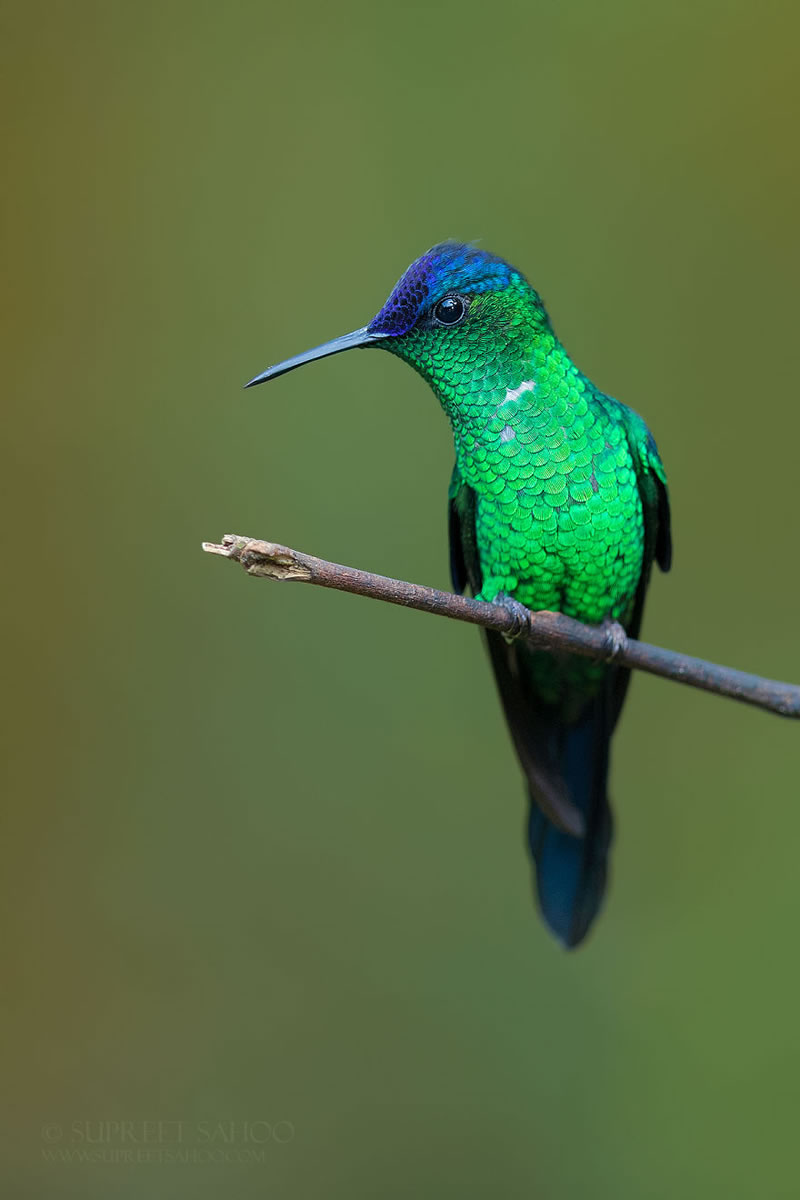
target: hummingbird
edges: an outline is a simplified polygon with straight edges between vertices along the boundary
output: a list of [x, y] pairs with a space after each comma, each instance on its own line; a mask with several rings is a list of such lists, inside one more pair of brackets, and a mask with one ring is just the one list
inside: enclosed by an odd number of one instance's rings
[[[540, 296], [520, 272], [503, 259], [467, 243], [447, 242], [435, 246], [410, 265], [367, 326], [267, 368], [244, 386], [256, 386], [310, 362], [354, 348], [385, 349], [411, 365], [429, 384], [450, 420], [456, 462], [448, 488], [450, 564], [454, 591], [512, 607], [554, 611], [637, 638], [653, 561], [666, 572], [672, 560], [667, 478], [652, 434], [639, 414], [601, 391], [575, 365], [556, 336]], [[522, 640], [484, 631], [503, 710], [528, 789], [527, 839], [533, 862], [540, 911], [549, 929], [567, 949], [581, 944], [600, 908], [606, 888], [612, 821], [607, 788], [610, 740], [623, 706], [631, 672], [618, 665], [532, 648]]]

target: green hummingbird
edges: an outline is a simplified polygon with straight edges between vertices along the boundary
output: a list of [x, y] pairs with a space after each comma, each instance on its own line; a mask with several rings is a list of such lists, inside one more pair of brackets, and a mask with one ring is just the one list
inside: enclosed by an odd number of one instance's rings
[[[502, 259], [470, 245], [450, 242], [435, 246], [408, 268], [369, 325], [265, 370], [245, 386], [260, 384], [308, 362], [359, 346], [387, 350], [409, 363], [430, 385], [451, 422], [456, 458], [449, 489], [450, 558], [454, 589], [484, 600], [560, 612], [589, 623], [619, 623], [632, 638], [638, 636], [653, 559], [667, 572], [671, 559], [670, 517], [666, 477], [653, 436], [638, 413], [600, 391], [573, 363], [554, 333], [540, 296], [519, 271]], [[530, 804], [527, 832], [541, 910], [546, 923], [566, 947], [581, 943], [600, 907], [605, 890], [612, 821], [607, 789], [610, 740], [625, 698], [630, 672], [616, 665], [540, 650], [487, 630], [488, 648], [511, 737], [527, 782]]]

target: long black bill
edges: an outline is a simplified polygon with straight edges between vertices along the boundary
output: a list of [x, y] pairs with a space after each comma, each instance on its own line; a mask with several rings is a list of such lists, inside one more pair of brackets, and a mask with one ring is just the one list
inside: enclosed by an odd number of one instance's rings
[[367, 346], [386, 337], [385, 334], [369, 333], [367, 326], [351, 333], [342, 336], [268, 368], [244, 385], [247, 388], [257, 385], [277, 377], [309, 362], [326, 357], [354, 348]]

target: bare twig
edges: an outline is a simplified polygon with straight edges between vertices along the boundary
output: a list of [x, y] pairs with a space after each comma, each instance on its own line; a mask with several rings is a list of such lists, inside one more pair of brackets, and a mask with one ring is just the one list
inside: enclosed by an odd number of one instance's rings
[[565, 651], [600, 660], [610, 661], [744, 702], [787, 717], [800, 718], [800, 686], [774, 681], [620, 636], [618, 627], [589, 626], [562, 614], [548, 611], [531, 612], [527, 617], [520, 611], [332, 563], [275, 543], [226, 534], [221, 544], [203, 543], [204, 551], [238, 561], [251, 576], [310, 583], [440, 615], [520, 637], [539, 649]]

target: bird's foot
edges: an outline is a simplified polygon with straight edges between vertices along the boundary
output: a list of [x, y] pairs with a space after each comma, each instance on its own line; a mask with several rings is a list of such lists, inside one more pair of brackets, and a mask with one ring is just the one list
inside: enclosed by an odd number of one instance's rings
[[621, 624], [615, 620], [606, 617], [601, 626], [605, 636], [606, 650], [605, 661], [612, 662], [627, 648], [628, 640], [626, 632]]
[[505, 641], [510, 645], [518, 638], [529, 631], [531, 612], [526, 606], [507, 594], [502, 592], [496, 597], [494, 602], [504, 608], [509, 614], [513, 622], [511, 628], [502, 634]]

